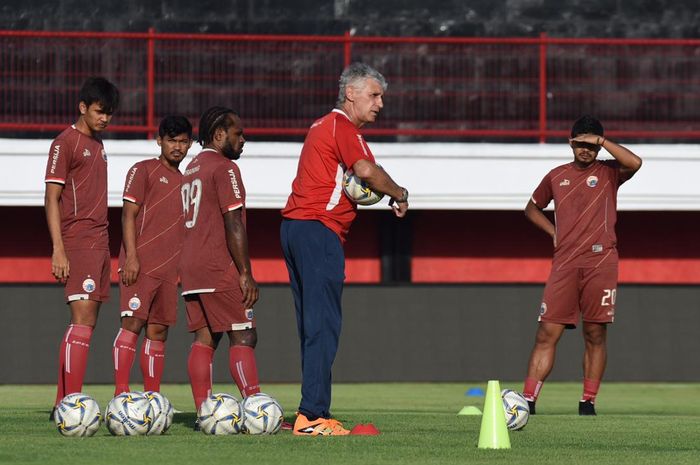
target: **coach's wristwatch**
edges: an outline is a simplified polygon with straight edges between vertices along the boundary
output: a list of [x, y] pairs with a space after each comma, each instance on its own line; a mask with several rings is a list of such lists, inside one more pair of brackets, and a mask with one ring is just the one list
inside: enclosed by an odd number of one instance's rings
[[401, 190], [402, 190], [402, 194], [400, 198], [398, 198], [392, 199], [397, 203], [407, 203], [408, 199], [409, 193], [407, 189], [402, 187]]

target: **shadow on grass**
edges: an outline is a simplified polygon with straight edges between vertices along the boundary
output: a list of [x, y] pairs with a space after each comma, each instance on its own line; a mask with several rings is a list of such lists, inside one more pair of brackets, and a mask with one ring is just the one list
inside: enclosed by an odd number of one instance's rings
[[173, 418], [173, 424], [178, 424], [188, 428], [193, 429], [197, 417], [196, 413], [192, 412], [185, 412], [181, 413], [176, 413]]

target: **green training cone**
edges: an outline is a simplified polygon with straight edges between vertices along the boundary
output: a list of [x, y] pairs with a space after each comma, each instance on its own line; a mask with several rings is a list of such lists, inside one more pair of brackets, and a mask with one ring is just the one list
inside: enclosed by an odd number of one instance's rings
[[477, 407], [473, 406], [465, 406], [459, 411], [457, 415], [481, 415], [482, 413]]
[[510, 449], [511, 447], [508, 430], [506, 424], [504, 411], [499, 381], [495, 380], [489, 380], [486, 393], [479, 439], [478, 448], [485, 449]]

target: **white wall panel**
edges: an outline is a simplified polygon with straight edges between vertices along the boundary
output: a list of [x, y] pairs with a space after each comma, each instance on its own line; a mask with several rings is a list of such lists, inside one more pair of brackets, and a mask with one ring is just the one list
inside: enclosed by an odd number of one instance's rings
[[[572, 159], [571, 151], [566, 144], [411, 143], [369, 143], [378, 161], [383, 165], [395, 180], [409, 189], [412, 209], [431, 209], [521, 210], [537, 184], [548, 170]], [[631, 182], [621, 187], [618, 207], [622, 210], [700, 210], [700, 145], [682, 144], [657, 144], [653, 145], [632, 145], [628, 147], [644, 159], [644, 166]], [[289, 193], [301, 147], [300, 143], [247, 142], [240, 164], [247, 191], [249, 208], [282, 208]], [[43, 180], [50, 140], [0, 139], [0, 206], [37, 206], [43, 204]], [[131, 165], [145, 158], [158, 156], [159, 149], [154, 141], [142, 140], [134, 141], [106, 140], [105, 145], [109, 160], [109, 206], [120, 206], [124, 178]], [[387, 208], [385, 202], [370, 208]], [[191, 149], [190, 156], [200, 148], [196, 145]], [[600, 158], [610, 157], [604, 150]]]

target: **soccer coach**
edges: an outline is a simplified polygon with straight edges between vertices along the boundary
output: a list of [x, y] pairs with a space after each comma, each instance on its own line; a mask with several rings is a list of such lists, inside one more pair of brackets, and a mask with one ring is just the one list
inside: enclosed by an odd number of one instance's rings
[[375, 159], [358, 129], [368, 123], [374, 122], [383, 107], [383, 96], [387, 86], [386, 79], [377, 71], [364, 63], [352, 63], [342, 73], [339, 80], [339, 95], [336, 108], [312, 124], [307, 134], [301, 153], [296, 176], [292, 184], [292, 191], [282, 212], [281, 241], [294, 298], [301, 349], [302, 375], [302, 397], [293, 431], [294, 435], [345, 435], [350, 432], [330, 415], [331, 393], [331, 369], [337, 351], [342, 319], [341, 300], [344, 280], [345, 258], [342, 244], [356, 215], [357, 206], [344, 196], [342, 189], [343, 174], [349, 167], [375, 191], [390, 196], [396, 217], [404, 217], [408, 209], [408, 191], [396, 184], [386, 172], [375, 163]]

